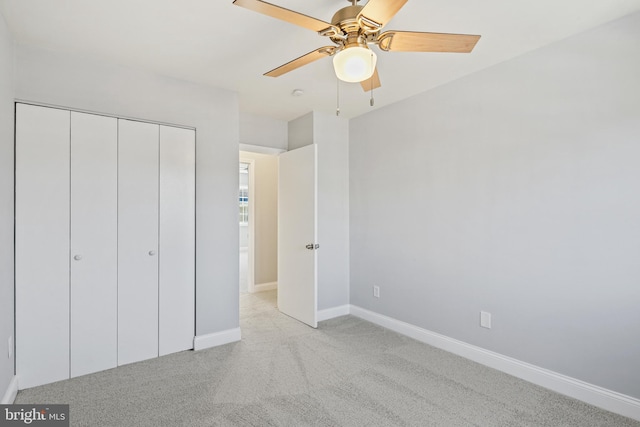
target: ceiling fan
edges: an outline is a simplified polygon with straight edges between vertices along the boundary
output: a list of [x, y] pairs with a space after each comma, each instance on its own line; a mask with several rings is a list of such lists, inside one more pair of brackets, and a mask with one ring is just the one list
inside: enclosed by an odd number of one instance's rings
[[381, 32], [383, 27], [405, 4], [408, 0], [369, 0], [363, 7], [357, 4], [359, 0], [348, 0], [351, 5], [338, 10], [334, 15], [330, 23], [260, 0], [234, 0], [233, 4], [315, 31], [320, 35], [329, 38], [335, 45], [322, 47], [314, 50], [266, 73], [265, 76], [277, 77], [322, 58], [332, 56], [335, 71], [338, 79], [349, 82], [360, 82], [363, 89], [368, 91], [381, 86], [376, 66], [377, 56], [367, 45], [377, 45], [382, 51], [470, 53], [481, 36], [474, 35], [403, 31], [394, 30]]

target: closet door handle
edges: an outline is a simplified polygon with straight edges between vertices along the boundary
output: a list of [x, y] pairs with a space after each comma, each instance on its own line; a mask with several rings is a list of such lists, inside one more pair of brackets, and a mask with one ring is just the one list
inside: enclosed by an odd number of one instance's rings
[[78, 254], [73, 257], [75, 259], [73, 260], [80, 261], [82, 259], [82, 255]]
[[149, 256], [153, 256], [157, 253], [153, 250], [151, 250], [148, 252]]

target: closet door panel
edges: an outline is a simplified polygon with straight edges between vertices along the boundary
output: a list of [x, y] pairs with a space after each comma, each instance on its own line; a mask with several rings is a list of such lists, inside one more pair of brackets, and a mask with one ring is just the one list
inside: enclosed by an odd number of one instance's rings
[[159, 354], [163, 355], [193, 348], [193, 341], [195, 334], [195, 131], [172, 127], [160, 126], [160, 229], [159, 317]]
[[119, 120], [118, 159], [118, 349], [118, 364], [122, 365], [158, 356], [158, 208], [159, 196], [158, 192], [159, 180], [159, 126], [151, 124], [126, 120]]
[[70, 317], [71, 327], [71, 376], [73, 377], [111, 368], [117, 366], [117, 139], [117, 119], [108, 117], [72, 112], [71, 117], [71, 305]]
[[70, 192], [69, 188], [70, 160], [69, 150], [70, 112], [49, 108], [16, 104], [16, 220], [15, 229], [16, 333], [16, 369], [19, 376], [21, 389], [69, 378], [69, 214]]

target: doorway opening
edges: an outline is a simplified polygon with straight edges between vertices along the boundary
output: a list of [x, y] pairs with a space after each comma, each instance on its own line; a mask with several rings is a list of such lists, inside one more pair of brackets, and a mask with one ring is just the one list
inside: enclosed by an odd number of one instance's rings
[[253, 271], [248, 271], [253, 269], [253, 255], [250, 263], [249, 251], [250, 247], [253, 249], [253, 245], [248, 242], [253, 235], [249, 229], [250, 224], [248, 220], [254, 216], [250, 214], [249, 190], [251, 161], [246, 160], [239, 163], [239, 249], [239, 285], [240, 293], [244, 293], [249, 292], [250, 284], [252, 289], [254, 284], [253, 275]]
[[278, 156], [252, 152], [240, 151], [238, 200], [239, 242], [240, 269], [239, 274], [240, 279], [239, 288], [241, 293], [254, 293], [277, 289], [277, 279], [278, 198]]
[[272, 301], [279, 311], [312, 327], [317, 327], [317, 251], [319, 246], [317, 239], [317, 145], [310, 145], [275, 155], [240, 151], [239, 208], [241, 272], [240, 277], [245, 284], [240, 282], [240, 305], [241, 323], [244, 304], [258, 298]]

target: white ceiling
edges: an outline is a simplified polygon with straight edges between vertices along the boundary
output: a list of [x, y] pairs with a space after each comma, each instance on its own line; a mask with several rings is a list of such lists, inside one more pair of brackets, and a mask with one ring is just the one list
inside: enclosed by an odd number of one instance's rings
[[[263, 73], [319, 47], [332, 44], [313, 32], [236, 6], [228, 0], [0, 0], [0, 10], [17, 42], [142, 68], [179, 79], [238, 91], [241, 111], [287, 120], [298, 117], [312, 110], [336, 112], [336, 80], [330, 59], [326, 58], [277, 78], [263, 77]], [[483, 35], [472, 54], [378, 52], [378, 66], [383, 87], [375, 91], [376, 109], [553, 42], [640, 10], [640, 0], [410, 0], [385, 29], [478, 34]], [[327, 21], [339, 7], [349, 6], [347, 0], [269, 0], [276, 4]], [[341, 83], [341, 117], [353, 117], [370, 111], [369, 96], [356, 84]], [[290, 96], [294, 89], [305, 90], [302, 97]]]

